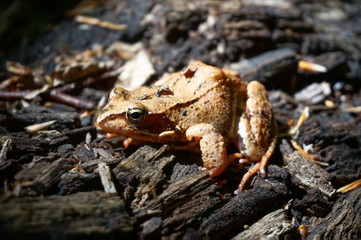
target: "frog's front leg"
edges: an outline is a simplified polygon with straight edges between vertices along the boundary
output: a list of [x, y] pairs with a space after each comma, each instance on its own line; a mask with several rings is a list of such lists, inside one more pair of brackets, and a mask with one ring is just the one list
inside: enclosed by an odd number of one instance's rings
[[186, 134], [188, 141], [194, 141], [199, 142], [202, 155], [203, 166], [207, 169], [211, 177], [214, 177], [220, 174], [227, 168], [229, 161], [227, 154], [226, 148], [226, 144], [224, 138], [214, 126], [210, 124], [197, 124], [187, 129]]

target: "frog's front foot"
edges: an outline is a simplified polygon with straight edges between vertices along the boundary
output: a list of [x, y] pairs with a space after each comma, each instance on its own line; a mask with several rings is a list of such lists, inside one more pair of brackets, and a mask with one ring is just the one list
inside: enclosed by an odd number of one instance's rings
[[186, 132], [186, 136], [189, 141], [194, 141], [199, 142], [200, 147], [202, 155], [203, 165], [208, 171], [211, 177], [217, 176], [223, 172], [227, 167], [229, 162], [226, 149], [226, 144], [224, 138], [214, 126], [209, 124], [198, 124], [189, 128]]

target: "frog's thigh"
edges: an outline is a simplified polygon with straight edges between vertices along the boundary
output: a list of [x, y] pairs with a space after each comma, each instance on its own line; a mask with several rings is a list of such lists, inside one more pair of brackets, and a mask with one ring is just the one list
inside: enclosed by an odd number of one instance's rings
[[267, 151], [267, 147], [270, 143], [270, 139], [274, 137], [272, 133], [274, 130], [274, 122], [271, 105], [267, 98], [267, 94], [265, 89], [263, 85], [257, 81], [253, 81], [248, 84], [247, 89], [248, 98], [246, 104], [247, 111], [241, 118], [239, 124], [239, 134], [243, 141], [244, 146], [240, 148], [244, 148], [243, 153], [249, 158], [256, 160], [259, 159], [260, 161], [262, 157]]
[[226, 148], [226, 144], [223, 137], [219, 132], [213, 125], [207, 124], [198, 124], [189, 128], [186, 132], [186, 136], [189, 141], [199, 141], [200, 147], [202, 154], [202, 158], [204, 166], [209, 172], [210, 176], [214, 177], [222, 173], [226, 168], [229, 162], [227, 156]]

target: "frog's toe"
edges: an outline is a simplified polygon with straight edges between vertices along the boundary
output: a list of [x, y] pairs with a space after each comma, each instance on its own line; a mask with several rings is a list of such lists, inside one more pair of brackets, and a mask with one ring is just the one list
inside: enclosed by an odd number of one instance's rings
[[265, 166], [260, 166], [259, 171], [258, 171], [263, 178], [265, 178], [267, 176], [267, 172], [266, 171]]
[[260, 162], [258, 162], [248, 170], [248, 172], [244, 174], [240, 183], [238, 189], [239, 192], [243, 191], [246, 185], [255, 174], [257, 174], [258, 171], [259, 173], [260, 167]]

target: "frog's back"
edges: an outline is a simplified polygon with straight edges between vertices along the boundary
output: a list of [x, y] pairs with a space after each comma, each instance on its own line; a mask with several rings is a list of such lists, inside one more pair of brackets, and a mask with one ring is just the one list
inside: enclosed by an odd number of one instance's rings
[[172, 80], [167, 82], [166, 86], [174, 93], [173, 105], [169, 105], [167, 111], [167, 115], [173, 122], [177, 122], [179, 127], [186, 129], [196, 124], [203, 123], [211, 124], [219, 130], [223, 136], [230, 138], [236, 135], [237, 122], [236, 118], [240, 116], [239, 101], [239, 89], [241, 85], [234, 86], [235, 75], [230, 77], [228, 72], [227, 75], [222, 69], [204, 64], [200, 62], [194, 62], [187, 67], [184, 71], [177, 73], [172, 76]]

